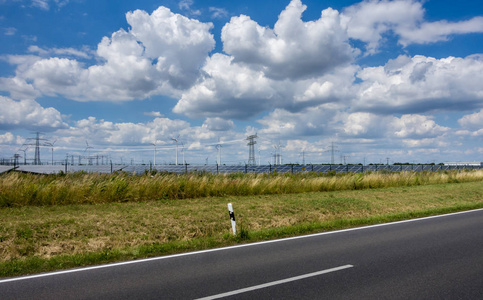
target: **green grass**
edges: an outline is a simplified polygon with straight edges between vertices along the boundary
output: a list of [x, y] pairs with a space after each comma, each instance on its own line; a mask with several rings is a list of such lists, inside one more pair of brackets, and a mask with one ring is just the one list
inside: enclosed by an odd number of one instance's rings
[[[477, 208], [483, 208], [483, 181], [474, 182], [407, 186], [371, 189], [267, 195], [208, 197], [188, 199], [161, 199], [156, 201], [120, 202], [108, 203], [5, 207], [0, 209], [0, 276], [4, 277], [132, 259], [183, 252], [318, 232], [386, 222]], [[233, 203], [239, 234], [234, 237], [230, 232], [231, 227], [227, 209], [227, 202]]]

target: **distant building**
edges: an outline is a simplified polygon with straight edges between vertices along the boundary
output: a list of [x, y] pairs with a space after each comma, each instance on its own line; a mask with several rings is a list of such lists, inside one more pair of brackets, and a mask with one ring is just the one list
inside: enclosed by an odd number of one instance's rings
[[445, 162], [444, 165], [449, 166], [474, 166], [472, 167], [479, 166], [483, 166], [483, 162]]

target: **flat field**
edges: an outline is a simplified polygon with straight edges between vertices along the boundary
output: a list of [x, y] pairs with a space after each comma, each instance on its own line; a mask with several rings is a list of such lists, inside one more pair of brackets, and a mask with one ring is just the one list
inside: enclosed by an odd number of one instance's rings
[[[483, 208], [483, 171], [466, 172], [415, 174], [349, 174], [342, 176], [325, 176], [314, 174], [304, 177], [279, 175], [271, 178], [253, 176], [248, 178], [238, 175], [248, 186], [252, 186], [252, 192], [242, 196], [225, 191], [224, 196], [184, 197], [156, 197], [152, 199], [135, 197], [134, 186], [124, 185], [124, 197], [119, 201], [97, 201], [85, 188], [82, 200], [75, 203], [69, 199], [53, 204], [25, 200], [17, 204], [9, 195], [29, 195], [17, 187], [17, 193], [6, 190], [8, 176], [0, 176], [0, 203], [8, 203], [0, 208], [0, 276], [4, 277], [59, 269], [203, 249], [365, 225], [478, 208]], [[68, 186], [65, 176], [28, 177], [26, 179], [35, 185], [29, 189], [37, 191], [31, 197], [38, 199], [47, 189], [61, 191], [53, 186], [58, 183]], [[236, 236], [232, 235], [227, 205], [232, 202], [239, 230]], [[107, 183], [102, 184], [99, 178], [92, 175], [82, 176], [93, 176], [91, 180], [81, 177], [90, 184], [92, 193], [102, 196], [95, 186], [94, 182], [108, 192]], [[122, 175], [125, 182], [159, 180], [149, 175], [133, 177]], [[300, 191], [299, 186], [307, 185], [310, 180], [317, 181], [320, 191]], [[258, 184], [270, 185], [270, 179], [278, 184], [273, 193], [256, 191], [264, 190]], [[389, 184], [366, 184], [371, 176], [379, 176], [379, 181]], [[206, 179], [199, 175], [205, 181], [224, 181], [226, 177]], [[282, 186], [282, 181], [295, 188], [295, 193], [291, 193], [291, 188]], [[331, 189], [322, 184], [323, 179], [332, 184]], [[102, 179], [114, 182], [117, 177], [106, 177]], [[22, 175], [16, 179], [19, 186], [30, 183], [20, 183]], [[403, 177], [398, 180], [399, 184], [393, 184], [397, 176]], [[235, 185], [237, 178], [228, 179]], [[81, 201], [90, 197], [90, 201]]]

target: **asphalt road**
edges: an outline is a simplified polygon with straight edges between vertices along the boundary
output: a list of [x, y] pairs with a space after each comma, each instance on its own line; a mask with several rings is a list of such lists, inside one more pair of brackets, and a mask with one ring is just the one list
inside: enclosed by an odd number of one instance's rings
[[207, 251], [60, 272], [0, 280], [0, 299], [196, 299], [200, 298], [213, 299], [223, 297], [231, 299], [483, 299], [483, 209], [469, 212], [362, 228], [254, 244], [248, 246], [224, 248]]

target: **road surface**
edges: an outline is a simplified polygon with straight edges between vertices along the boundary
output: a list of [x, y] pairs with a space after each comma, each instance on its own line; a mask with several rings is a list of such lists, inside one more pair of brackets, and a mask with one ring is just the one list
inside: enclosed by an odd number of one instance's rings
[[483, 209], [473, 211], [334, 232], [191, 253], [66, 271], [0, 280], [0, 299], [245, 299], [453, 299], [483, 299]]

